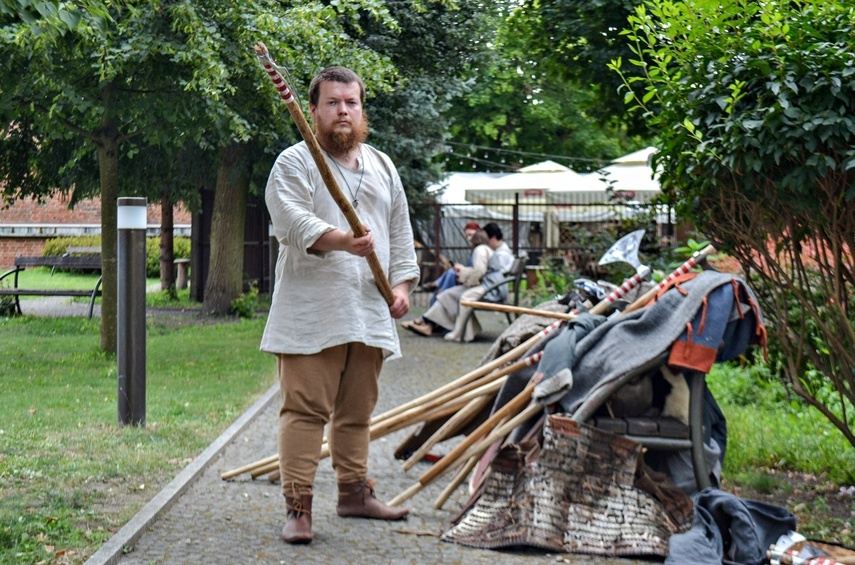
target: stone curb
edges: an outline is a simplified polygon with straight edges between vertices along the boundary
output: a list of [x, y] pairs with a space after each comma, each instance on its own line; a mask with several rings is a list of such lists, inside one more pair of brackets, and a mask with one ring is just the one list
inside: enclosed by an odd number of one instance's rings
[[235, 437], [244, 430], [247, 426], [274, 398], [278, 397], [279, 387], [278, 383], [270, 388], [194, 460], [186, 467], [150, 501], [123, 527], [86, 561], [86, 565], [113, 565], [123, 556], [126, 547], [132, 547], [149, 526], [179, 498], [188, 488], [209, 466]]

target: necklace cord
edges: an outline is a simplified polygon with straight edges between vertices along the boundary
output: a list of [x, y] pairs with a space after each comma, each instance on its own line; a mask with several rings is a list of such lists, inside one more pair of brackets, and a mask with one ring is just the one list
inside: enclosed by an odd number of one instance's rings
[[359, 161], [361, 165], [361, 171], [358, 184], [355, 192], [352, 191], [347, 179], [344, 174], [342, 169], [338, 162], [338, 160], [325, 151], [328, 157], [332, 160], [352, 198], [352, 203], [354, 208], [358, 208], [358, 195], [363, 181], [365, 170], [365, 162], [363, 158], [362, 150], [360, 149]]

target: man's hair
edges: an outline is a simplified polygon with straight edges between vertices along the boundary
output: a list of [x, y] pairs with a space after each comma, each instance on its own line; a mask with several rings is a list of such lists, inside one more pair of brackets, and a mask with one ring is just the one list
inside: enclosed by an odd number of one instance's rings
[[487, 233], [488, 237], [494, 238], [500, 241], [503, 239], [503, 234], [501, 229], [495, 222], [491, 222], [486, 224], [483, 229]]
[[364, 103], [365, 93], [364, 81], [353, 71], [345, 67], [337, 66], [332, 66], [324, 69], [313, 78], [310, 84], [309, 91], [309, 101], [311, 105], [317, 106], [320, 93], [320, 87], [323, 82], [337, 82], [347, 84], [354, 83], [358, 83], [360, 90], [360, 101]]

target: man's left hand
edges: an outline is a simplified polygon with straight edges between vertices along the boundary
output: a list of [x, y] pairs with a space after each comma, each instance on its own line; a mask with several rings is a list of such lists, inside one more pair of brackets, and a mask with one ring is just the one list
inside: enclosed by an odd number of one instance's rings
[[410, 283], [406, 282], [396, 286], [392, 289], [393, 299], [394, 297], [393, 303], [389, 306], [391, 316], [395, 319], [400, 319], [408, 313], [410, 304], [409, 301], [409, 291]]

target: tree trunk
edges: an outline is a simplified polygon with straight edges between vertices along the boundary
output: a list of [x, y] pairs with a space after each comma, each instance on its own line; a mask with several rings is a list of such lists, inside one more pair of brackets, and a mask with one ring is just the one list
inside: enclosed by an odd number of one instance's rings
[[173, 232], [174, 226], [173, 204], [171, 198], [168, 193], [168, 184], [165, 184], [163, 194], [161, 198], [161, 221], [160, 254], [159, 258], [160, 264], [161, 290], [167, 290], [174, 299], [176, 297], [175, 278], [174, 250], [173, 245], [174, 236]]
[[118, 137], [118, 118], [106, 114], [102, 123], [102, 134], [98, 144], [99, 173], [101, 196], [101, 245], [102, 279], [101, 334], [101, 350], [111, 354], [116, 354], [117, 344], [117, 200], [119, 194]]
[[230, 314], [232, 303], [243, 291], [244, 233], [247, 195], [249, 184], [246, 161], [249, 148], [247, 144], [234, 142], [219, 150], [217, 176], [212, 217], [209, 266], [203, 301], [203, 311], [213, 314]]

